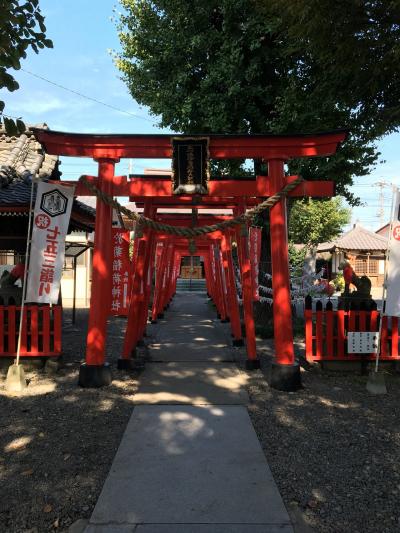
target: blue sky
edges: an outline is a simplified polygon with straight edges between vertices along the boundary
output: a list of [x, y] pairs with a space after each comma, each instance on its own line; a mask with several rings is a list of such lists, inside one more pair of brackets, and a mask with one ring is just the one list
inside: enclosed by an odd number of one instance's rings
[[[119, 74], [113, 63], [110, 50], [119, 50], [117, 30], [112, 20], [113, 8], [120, 10], [116, 0], [40, 0], [41, 9], [46, 18], [47, 36], [53, 40], [54, 48], [42, 50], [37, 55], [31, 51], [22, 64], [22, 68], [46, 79], [125, 111], [116, 111], [71, 93], [22, 71], [15, 73], [21, 89], [13, 93], [2, 91], [2, 97], [6, 102], [6, 111], [9, 115], [22, 116], [25, 122], [31, 124], [46, 122], [51, 129], [64, 131], [110, 133], [162, 133], [168, 130], [160, 130], [156, 125], [157, 120], [133, 100], [124, 84], [119, 78]], [[400, 134], [395, 133], [381, 140], [378, 145], [385, 163], [380, 164], [371, 175], [356, 179], [352, 191], [368, 205], [352, 210], [352, 224], [357, 220], [365, 227], [376, 230], [380, 225], [379, 211], [381, 190], [384, 196], [384, 222], [389, 218], [391, 191], [389, 185], [381, 188], [375, 183], [384, 182], [400, 186]], [[82, 173], [92, 174], [96, 173], [96, 164], [89, 159], [63, 158], [62, 169], [64, 179], [75, 179]], [[133, 171], [140, 173], [147, 166], [165, 168], [169, 163], [161, 160], [143, 161], [133, 161]], [[117, 174], [127, 174], [129, 162], [124, 159], [118, 166]]]

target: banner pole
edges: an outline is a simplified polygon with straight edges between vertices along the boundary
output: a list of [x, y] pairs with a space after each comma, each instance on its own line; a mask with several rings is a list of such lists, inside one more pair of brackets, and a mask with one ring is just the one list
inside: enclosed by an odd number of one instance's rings
[[31, 179], [31, 188], [28, 221], [28, 227], [25, 260], [25, 264], [22, 291], [22, 297], [20, 315], [16, 357], [13, 364], [9, 367], [6, 379], [6, 390], [14, 392], [21, 392], [27, 387], [25, 373], [22, 365], [20, 365], [20, 357], [21, 345], [22, 331], [25, 307], [27, 276], [29, 265], [29, 259], [31, 235], [33, 198], [34, 186], [34, 177], [32, 174]]
[[385, 256], [384, 273], [384, 282], [382, 288], [382, 308], [379, 327], [378, 343], [378, 347], [375, 362], [375, 373], [379, 372], [378, 371], [381, 346], [381, 338], [383, 317], [385, 313], [387, 290], [388, 265], [390, 253], [390, 248], [392, 236], [393, 227], [394, 219], [394, 213], [393, 213], [395, 202], [395, 198], [399, 189], [393, 187], [392, 194], [392, 198], [390, 216], [390, 223]]
[[25, 257], [25, 266], [23, 280], [23, 284], [22, 297], [20, 317], [19, 328], [18, 340], [17, 347], [17, 354], [16, 358], [15, 365], [19, 366], [20, 356], [21, 342], [22, 332], [23, 318], [25, 306], [26, 292], [26, 285], [27, 277], [29, 266], [29, 260], [31, 240], [32, 214], [33, 199], [34, 185], [34, 178], [32, 175], [31, 181], [31, 185], [30, 204], [29, 208], [28, 229], [26, 250]]
[[378, 335], [377, 350], [375, 360], [375, 368], [370, 373], [366, 386], [367, 391], [373, 394], [386, 394], [387, 391], [384, 374], [378, 373], [381, 348], [382, 344], [381, 340], [382, 332], [383, 319], [386, 314], [387, 285], [388, 277], [388, 267], [390, 256], [392, 236], [393, 230], [395, 197], [397, 201], [398, 189], [396, 191], [393, 186], [392, 202], [390, 216], [390, 223], [385, 256], [384, 281], [382, 289], [382, 310], [380, 316], [379, 331]]

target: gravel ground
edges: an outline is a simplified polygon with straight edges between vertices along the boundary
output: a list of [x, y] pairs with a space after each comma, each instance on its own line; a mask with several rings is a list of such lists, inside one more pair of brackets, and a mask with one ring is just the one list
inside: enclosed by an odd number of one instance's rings
[[289, 394], [270, 389], [266, 382], [269, 370], [271, 345], [268, 341], [261, 341], [263, 370], [250, 374], [249, 394], [252, 402], [249, 408], [250, 415], [285, 503], [294, 521], [319, 533], [378, 533], [400, 532], [400, 420], [398, 408], [400, 400], [400, 376], [387, 374], [386, 379], [388, 394], [384, 396], [372, 396], [366, 390], [367, 377], [356, 373], [321, 372], [316, 368], [302, 370], [303, 390]]
[[[79, 367], [84, 352], [87, 312], [79, 312], [75, 328], [65, 319], [63, 367], [54, 375], [46, 375], [42, 369], [28, 372], [29, 386], [21, 396], [13, 396], [4, 390], [4, 378], [1, 379], [0, 398], [1, 417], [0, 422], [0, 532], [5, 533], [21, 532], [40, 533], [50, 531], [65, 532], [72, 523], [81, 518], [89, 518], [99, 495], [125, 428], [133, 409], [132, 398], [137, 388], [137, 378], [114, 370], [114, 380], [111, 386], [98, 390], [77, 387]], [[110, 361], [115, 360], [120, 352], [119, 346], [123, 337], [124, 319], [115, 318], [111, 322], [109, 330], [108, 357]]]
[[[266, 381], [270, 364], [271, 344], [268, 340], [259, 343], [263, 370], [249, 373], [250, 415], [283, 498], [299, 533], [312, 530], [319, 533], [379, 533], [400, 531], [400, 422], [397, 410], [400, 398], [400, 376], [387, 374], [388, 395], [377, 397], [369, 395], [365, 390], [366, 377], [355, 374], [346, 375], [309, 369], [302, 372], [304, 389], [292, 395], [269, 389]], [[0, 391], [0, 533], [40, 533], [49, 531], [66, 532], [71, 524], [81, 518], [89, 518], [96, 502], [133, 408], [132, 400], [138, 384], [136, 376], [114, 370], [114, 380], [111, 386], [100, 390], [82, 389], [77, 386], [79, 365], [84, 356], [87, 312], [79, 312], [76, 326], [72, 326], [67, 316], [64, 335], [64, 365], [56, 375], [46, 375], [43, 370], [26, 373], [30, 383], [24, 394], [18, 397], [5, 393], [2, 380]], [[119, 354], [126, 320], [115, 318], [109, 324], [108, 361], [115, 361]], [[236, 355], [243, 354], [243, 350], [235, 350]]]

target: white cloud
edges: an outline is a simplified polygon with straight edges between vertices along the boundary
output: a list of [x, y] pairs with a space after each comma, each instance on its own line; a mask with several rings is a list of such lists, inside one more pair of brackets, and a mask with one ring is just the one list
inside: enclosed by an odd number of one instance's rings
[[7, 106], [9, 111], [14, 111], [20, 114], [38, 115], [42, 115], [49, 112], [59, 110], [66, 109], [70, 104], [64, 100], [47, 94], [33, 94], [13, 103], [11, 103]]

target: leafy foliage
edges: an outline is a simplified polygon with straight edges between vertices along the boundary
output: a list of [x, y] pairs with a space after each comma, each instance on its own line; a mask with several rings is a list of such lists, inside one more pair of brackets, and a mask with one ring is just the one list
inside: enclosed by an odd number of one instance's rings
[[[44, 17], [41, 13], [38, 0], [0, 0], [0, 19], [1, 23], [0, 42], [0, 88], [4, 88], [11, 92], [16, 90], [20, 87], [13, 75], [6, 71], [9, 69], [19, 70], [21, 67], [20, 60], [26, 57], [28, 48], [32, 48], [36, 54], [40, 49], [53, 47], [52, 41], [46, 37], [46, 27], [44, 23]], [[8, 134], [15, 134], [25, 130], [25, 126], [20, 119], [15, 121], [8, 117], [3, 116], [4, 123]], [[4, 111], [5, 103], [0, 100], [0, 121]]]
[[348, 208], [343, 207], [340, 196], [329, 200], [314, 200], [310, 199], [296, 200], [291, 210], [289, 218], [289, 238], [295, 243], [300, 244], [304, 244], [309, 248], [315, 247], [318, 243], [329, 241], [336, 237], [341, 233], [343, 226], [350, 222], [351, 213]]
[[114, 59], [133, 97], [161, 118], [160, 125], [185, 133], [274, 133], [313, 132], [347, 127], [351, 134], [334, 157], [290, 161], [289, 172], [302, 174], [306, 179], [334, 179], [337, 183], [337, 193], [345, 195], [352, 205], [358, 203], [348, 189], [354, 175], [366, 175], [377, 161], [379, 155], [373, 142], [380, 136], [397, 128], [399, 124], [399, 37], [397, 2], [367, 1], [352, 0], [333, 4], [327, 0], [269, 0], [191, 0], [120, 0], [124, 10], [119, 19], [119, 36], [123, 51]]

